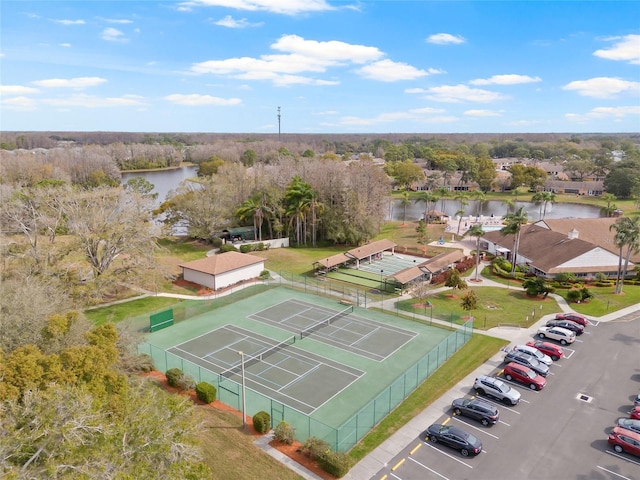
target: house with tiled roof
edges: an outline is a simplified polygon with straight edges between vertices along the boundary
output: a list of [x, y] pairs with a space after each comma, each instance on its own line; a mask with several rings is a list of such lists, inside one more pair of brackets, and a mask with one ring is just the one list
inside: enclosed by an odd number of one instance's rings
[[258, 278], [264, 269], [266, 259], [252, 255], [231, 251], [178, 265], [183, 269], [183, 276], [184, 280], [204, 286], [213, 290], [217, 290], [249, 280]]
[[[609, 249], [581, 238], [578, 230], [574, 228], [564, 233], [552, 230], [545, 225], [536, 224], [522, 225], [517, 260], [518, 265], [528, 265], [529, 272], [548, 278], [552, 278], [559, 273], [572, 273], [579, 277], [594, 277], [599, 271], [610, 277], [617, 276], [619, 256]], [[511, 235], [503, 236], [500, 231], [488, 232], [482, 237], [483, 245], [490, 253], [504, 256], [512, 262], [515, 236]], [[630, 264], [631, 270], [634, 264]]]

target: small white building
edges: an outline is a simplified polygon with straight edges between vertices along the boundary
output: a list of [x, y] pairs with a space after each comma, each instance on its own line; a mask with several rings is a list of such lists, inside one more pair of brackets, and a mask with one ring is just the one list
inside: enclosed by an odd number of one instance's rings
[[213, 256], [179, 265], [183, 271], [183, 276], [184, 280], [205, 286], [215, 291], [248, 280], [258, 278], [263, 270], [266, 259], [252, 255], [236, 252], [226, 252]]

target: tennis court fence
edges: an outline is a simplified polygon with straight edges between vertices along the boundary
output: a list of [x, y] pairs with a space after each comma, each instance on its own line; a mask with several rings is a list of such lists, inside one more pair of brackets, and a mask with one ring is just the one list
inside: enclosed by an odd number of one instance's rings
[[[350, 450], [374, 427], [405, 399], [426, 379], [472, 338], [473, 330], [473, 321], [468, 321], [460, 328], [454, 330], [435, 347], [380, 393], [363, 406], [350, 418], [340, 425], [329, 425], [301, 412], [251, 389], [246, 387], [246, 412], [250, 417], [259, 411], [270, 412], [273, 427], [286, 420], [295, 430], [296, 440], [303, 442], [310, 437], [322, 439], [334, 450], [344, 452]], [[205, 381], [218, 388], [218, 400], [236, 410], [242, 411], [240, 384], [221, 375], [206, 369], [151, 344], [147, 343], [139, 345], [139, 353], [147, 354], [152, 358], [156, 369], [163, 372], [173, 368], [178, 368], [198, 382]]]

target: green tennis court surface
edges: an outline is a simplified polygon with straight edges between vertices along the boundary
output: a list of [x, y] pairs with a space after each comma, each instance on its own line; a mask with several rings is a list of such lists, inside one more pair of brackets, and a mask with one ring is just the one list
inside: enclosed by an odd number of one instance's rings
[[242, 359], [238, 352], [245, 354], [245, 379], [247, 387], [264, 394], [304, 413], [310, 414], [363, 375], [362, 371], [294, 347], [294, 341], [286, 341], [274, 344], [271, 339], [231, 325], [227, 325], [197, 338], [173, 347], [169, 351], [194, 363], [222, 375], [221, 388], [225, 381], [241, 382]]

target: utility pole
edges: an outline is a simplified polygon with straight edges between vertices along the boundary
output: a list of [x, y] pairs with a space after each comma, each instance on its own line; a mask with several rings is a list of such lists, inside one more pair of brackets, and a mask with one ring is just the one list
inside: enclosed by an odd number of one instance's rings
[[281, 108], [279, 105], [277, 108], [278, 115], [277, 113], [278, 125], [278, 139], [280, 143], [281, 137]]

